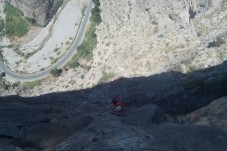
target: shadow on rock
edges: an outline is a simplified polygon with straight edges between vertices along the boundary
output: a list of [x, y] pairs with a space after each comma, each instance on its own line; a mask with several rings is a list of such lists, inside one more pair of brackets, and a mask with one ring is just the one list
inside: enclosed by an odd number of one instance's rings
[[[25, 98], [17, 96], [0, 97], [1, 104], [0, 117], [0, 150], [9, 151], [15, 151], [19, 150], [24, 151], [35, 151], [39, 150], [46, 151], [58, 150], [59, 151], [105, 151], [132, 150], [179, 151], [185, 150], [190, 151], [226, 151], [227, 147], [227, 133], [218, 129], [199, 126], [187, 125], [181, 125], [162, 123], [165, 119], [163, 114], [178, 115], [187, 114], [207, 105], [214, 100], [223, 96], [227, 95], [227, 61], [223, 64], [203, 70], [197, 71], [186, 75], [179, 72], [172, 71], [155, 75], [148, 77], [122, 78], [108, 83], [99, 85], [92, 88], [77, 91], [47, 94], [42, 96]], [[106, 108], [112, 98], [116, 94], [120, 95], [126, 106], [126, 111], [125, 116], [121, 117], [109, 114]]]

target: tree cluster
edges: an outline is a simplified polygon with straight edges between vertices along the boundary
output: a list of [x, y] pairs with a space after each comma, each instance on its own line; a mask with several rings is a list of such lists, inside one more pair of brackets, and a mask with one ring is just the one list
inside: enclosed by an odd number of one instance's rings
[[101, 23], [102, 19], [101, 18], [100, 11], [101, 13], [100, 8], [100, 4], [99, 0], [93, 0], [93, 1], [95, 5], [93, 9], [92, 8], [93, 21], [97, 23], [97, 24]]

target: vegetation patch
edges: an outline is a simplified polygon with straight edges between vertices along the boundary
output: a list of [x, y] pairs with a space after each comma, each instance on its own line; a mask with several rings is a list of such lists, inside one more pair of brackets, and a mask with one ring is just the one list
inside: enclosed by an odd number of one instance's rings
[[37, 80], [35, 81], [27, 82], [26, 85], [29, 89], [33, 89], [35, 87], [39, 85], [41, 85], [41, 80]]
[[2, 19], [0, 19], [0, 33], [3, 32], [5, 26], [4, 25], [4, 20]]
[[54, 52], [56, 52], [60, 49], [58, 48], [56, 48], [55, 47]]
[[51, 63], [52, 65], [56, 63], [57, 63], [57, 61], [61, 58], [59, 57], [56, 58], [51, 61]]
[[5, 90], [9, 90], [10, 86], [10, 85], [6, 83], [3, 81], [3, 82], [0, 86]]
[[66, 68], [76, 68], [80, 65], [78, 61], [77, 55], [74, 55], [70, 61], [66, 64]]
[[[85, 34], [84, 40], [82, 42], [77, 48], [77, 52], [68, 63], [67, 62], [66, 68], [75, 68], [79, 66], [80, 66], [79, 61], [78, 62], [79, 58], [81, 58], [85, 59], [88, 61], [92, 59], [93, 55], [93, 50], [96, 46], [97, 42], [97, 37], [95, 33], [96, 29], [96, 26], [100, 24], [102, 20], [101, 21], [100, 10], [100, 4], [99, 0], [93, 0], [93, 1], [95, 5], [93, 9], [92, 10], [92, 14], [90, 18], [90, 24]], [[84, 14], [83, 10], [84, 11], [85, 11], [87, 6], [85, 7], [84, 5], [84, 7], [82, 10], [82, 14]]]
[[25, 59], [27, 59], [36, 53], [37, 52], [28, 52], [30, 53], [26, 53], [24, 56]]
[[2, 52], [0, 48], [0, 58], [2, 61], [3, 57]]
[[97, 42], [95, 31], [96, 30], [95, 27], [95, 23], [93, 22], [91, 22], [87, 32], [86, 31], [85, 37], [83, 41], [80, 46], [78, 46], [77, 50], [77, 54], [79, 58], [83, 58], [87, 60], [88, 60], [92, 59], [93, 55], [92, 51], [95, 47]]
[[98, 0], [93, 0], [93, 1], [95, 5], [93, 9], [92, 8], [92, 12], [91, 21], [95, 22], [97, 25], [101, 23], [102, 19], [101, 18], [100, 11], [101, 13], [100, 6], [100, 1]]
[[103, 72], [103, 75], [100, 79], [98, 83], [104, 83], [108, 81], [110, 79], [112, 79], [115, 75], [116, 74], [112, 73]]
[[81, 12], [84, 17], [85, 14], [85, 10], [86, 12], [87, 5], [84, 5], [81, 11]]
[[27, 59], [33, 55], [35, 54], [35, 52], [23, 53], [19, 48], [19, 46], [15, 46], [13, 50], [16, 54], [20, 56], [25, 58], [26, 59]]
[[19, 80], [18, 82], [13, 83], [11, 86], [13, 89], [19, 86], [20, 84]]
[[29, 27], [29, 22], [23, 17], [23, 13], [13, 6], [8, 2], [6, 0], [5, 5], [4, 12], [6, 16], [5, 29], [5, 34], [8, 36], [14, 36], [21, 37], [25, 35], [28, 31]]
[[19, 46], [16, 46], [13, 50], [15, 53], [22, 57], [26, 56], [25, 55], [22, 51], [19, 50]]
[[55, 76], [55, 78], [60, 76], [62, 73], [63, 72], [62, 69], [53, 69], [50, 73], [54, 78]]
[[66, 41], [66, 43], [64, 44], [69, 45], [70, 43], [70, 41]]
[[212, 43], [211, 41], [208, 45], [208, 48], [214, 47], [218, 47], [224, 44], [225, 42], [224, 37], [220, 37], [216, 38]]
[[0, 77], [5, 77], [6, 73], [5, 72], [1, 72], [0, 75]]

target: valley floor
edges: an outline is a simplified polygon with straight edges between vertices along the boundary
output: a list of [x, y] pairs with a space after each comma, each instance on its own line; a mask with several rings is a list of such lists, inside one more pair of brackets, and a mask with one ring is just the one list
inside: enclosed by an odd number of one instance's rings
[[[24, 37], [25, 39], [34, 38], [28, 42], [24, 43], [22, 41], [22, 45], [17, 46], [17, 48], [13, 47], [6, 47], [2, 49], [3, 51], [2, 53], [6, 63], [13, 71], [27, 73], [33, 73], [38, 72], [50, 66], [56, 62], [70, 47], [75, 38], [79, 28], [82, 17], [82, 9], [87, 3], [83, 0], [70, 0], [65, 2], [58, 12], [56, 16], [45, 28], [39, 29], [36, 33], [35, 38], [31, 31], [27, 34], [32, 34]], [[32, 54], [28, 58], [18, 55], [15, 49], [17, 49], [24, 54]]]

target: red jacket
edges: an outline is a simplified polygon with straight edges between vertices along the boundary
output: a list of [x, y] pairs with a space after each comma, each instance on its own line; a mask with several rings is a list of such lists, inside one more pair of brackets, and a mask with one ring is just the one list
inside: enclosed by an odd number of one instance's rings
[[117, 107], [117, 106], [121, 106], [121, 108], [122, 108], [120, 112], [124, 112], [124, 104], [122, 102], [118, 101], [116, 102], [114, 102], [114, 106]]

